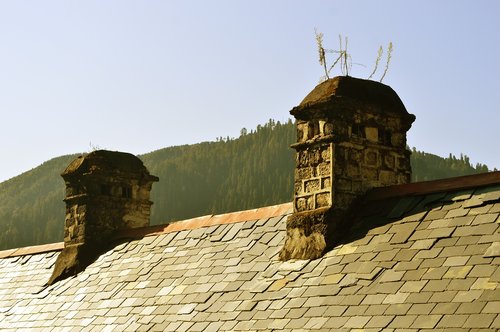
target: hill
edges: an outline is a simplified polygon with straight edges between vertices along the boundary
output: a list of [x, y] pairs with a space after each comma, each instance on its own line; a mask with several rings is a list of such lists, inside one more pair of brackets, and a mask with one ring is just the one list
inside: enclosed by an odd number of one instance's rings
[[[219, 138], [214, 142], [205, 142], [197, 144], [165, 148], [140, 156], [152, 174], [159, 176], [161, 182], [153, 184], [152, 199], [154, 203], [152, 211], [152, 224], [159, 224], [207, 214], [234, 211], [281, 203], [290, 201], [292, 196], [294, 157], [289, 145], [295, 141], [295, 127], [290, 119], [286, 124], [271, 120], [266, 124], [248, 132], [243, 128], [238, 139]], [[62, 241], [64, 214], [64, 184], [59, 175], [76, 155], [69, 155], [52, 159], [38, 167], [0, 184], [0, 226], [3, 231], [0, 234], [0, 250], [10, 248]], [[471, 165], [468, 157], [463, 155], [458, 158], [451, 155], [445, 158], [418, 151], [414, 147], [411, 159], [413, 171], [412, 181], [422, 181], [478, 173], [488, 171], [488, 167], [480, 164]]]

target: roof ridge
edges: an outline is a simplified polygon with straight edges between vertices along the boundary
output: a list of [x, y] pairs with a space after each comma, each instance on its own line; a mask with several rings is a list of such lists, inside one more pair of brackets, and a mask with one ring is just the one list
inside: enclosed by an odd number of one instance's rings
[[[187, 230], [195, 229], [217, 225], [234, 223], [274, 217], [283, 215], [292, 210], [292, 202], [274, 205], [246, 210], [231, 212], [215, 215], [207, 215], [173, 222], [169, 224], [157, 225], [139, 228], [123, 230], [119, 231], [113, 238], [113, 240], [121, 240], [129, 238], [137, 238]], [[0, 259], [4, 258], [29, 255], [61, 250], [64, 248], [64, 242], [63, 242], [16, 248], [0, 251]]]
[[[201, 228], [216, 225], [241, 222], [266, 218], [270, 218], [290, 213], [292, 208], [292, 202], [246, 210], [238, 211], [215, 215], [207, 215], [178, 221], [168, 224], [151, 226], [119, 231], [112, 240], [142, 237], [193, 229]], [[412, 183], [371, 189], [364, 198], [367, 200], [379, 200], [388, 198], [420, 195], [439, 192], [467, 189], [500, 184], [500, 171], [491, 172], [457, 177]], [[9, 249], [0, 251], [0, 259], [10, 257], [22, 256], [60, 250], [65, 246], [63, 242]]]

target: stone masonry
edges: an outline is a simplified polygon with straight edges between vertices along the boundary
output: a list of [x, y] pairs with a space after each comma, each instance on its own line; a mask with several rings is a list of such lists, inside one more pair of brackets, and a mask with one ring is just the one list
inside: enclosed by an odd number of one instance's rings
[[151, 201], [149, 200], [152, 183], [158, 181], [158, 177], [150, 175], [140, 159], [131, 154], [111, 151], [99, 150], [76, 158], [61, 175], [65, 181], [66, 187], [66, 214], [64, 230], [64, 243], [65, 247], [58, 259], [50, 283], [65, 275], [76, 273], [84, 268], [97, 254], [102, 248], [107, 246], [114, 233], [119, 230], [149, 226]]
[[344, 224], [345, 215], [354, 201], [371, 188], [408, 183], [411, 176], [410, 153], [406, 148], [406, 134], [416, 116], [408, 113], [396, 93], [388, 86], [377, 82], [349, 77], [337, 77], [319, 84], [301, 103], [289, 112], [296, 118], [297, 130], [297, 142], [292, 145], [295, 150], [296, 161], [293, 204], [295, 213], [289, 217], [287, 224], [287, 238], [280, 257], [284, 260], [318, 258], [336, 242], [349, 225]]

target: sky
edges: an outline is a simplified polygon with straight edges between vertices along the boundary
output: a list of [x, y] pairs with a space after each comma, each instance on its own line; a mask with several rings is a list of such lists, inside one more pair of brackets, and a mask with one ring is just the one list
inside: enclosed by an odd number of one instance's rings
[[[392, 42], [394, 47], [389, 69], [383, 83], [391, 86], [399, 95], [409, 112], [417, 117], [408, 135], [408, 145], [441, 156], [467, 154], [472, 162], [500, 168], [500, 18], [500, 1], [421, 0], [417, 1], [322, 1], [266, 0], [238, 1], [132, 1], [126, 0], [46, 1], [0, 0], [0, 182], [29, 170], [52, 158], [65, 154], [86, 152], [99, 148], [142, 154], [169, 146], [211, 141], [221, 136], [238, 137], [243, 126], [249, 130], [272, 119], [284, 121], [291, 117], [288, 113], [318, 84], [323, 73], [318, 61], [314, 30], [322, 31], [326, 48], [338, 49], [338, 35], [349, 37], [348, 49], [353, 61], [351, 76], [367, 78], [372, 70], [379, 46]], [[381, 71], [374, 78], [380, 79]]]

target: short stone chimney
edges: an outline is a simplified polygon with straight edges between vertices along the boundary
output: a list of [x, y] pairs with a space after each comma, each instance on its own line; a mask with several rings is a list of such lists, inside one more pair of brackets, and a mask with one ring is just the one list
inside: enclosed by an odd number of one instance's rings
[[113, 235], [119, 230], [149, 226], [151, 202], [150, 197], [152, 183], [160, 179], [150, 174], [140, 159], [133, 155], [128, 153], [99, 150], [77, 158], [71, 162], [62, 175], [66, 185], [66, 213], [64, 231], [64, 248], [58, 258], [52, 275], [49, 284], [57, 280], [77, 273], [82, 270], [95, 259], [107, 246]]
[[372, 188], [377, 187], [408, 183], [411, 177], [410, 154], [406, 147], [406, 134], [416, 117], [407, 112], [401, 100], [391, 87], [377, 82], [344, 76], [330, 79], [316, 86], [299, 105], [289, 112], [296, 118], [297, 132], [297, 142], [291, 145], [296, 151], [296, 161], [293, 204], [295, 212], [287, 219], [287, 233], [285, 243], [280, 254], [281, 260], [298, 259], [312, 259], [320, 257], [335, 245], [350, 227], [349, 222], [344, 217], [354, 202]]

